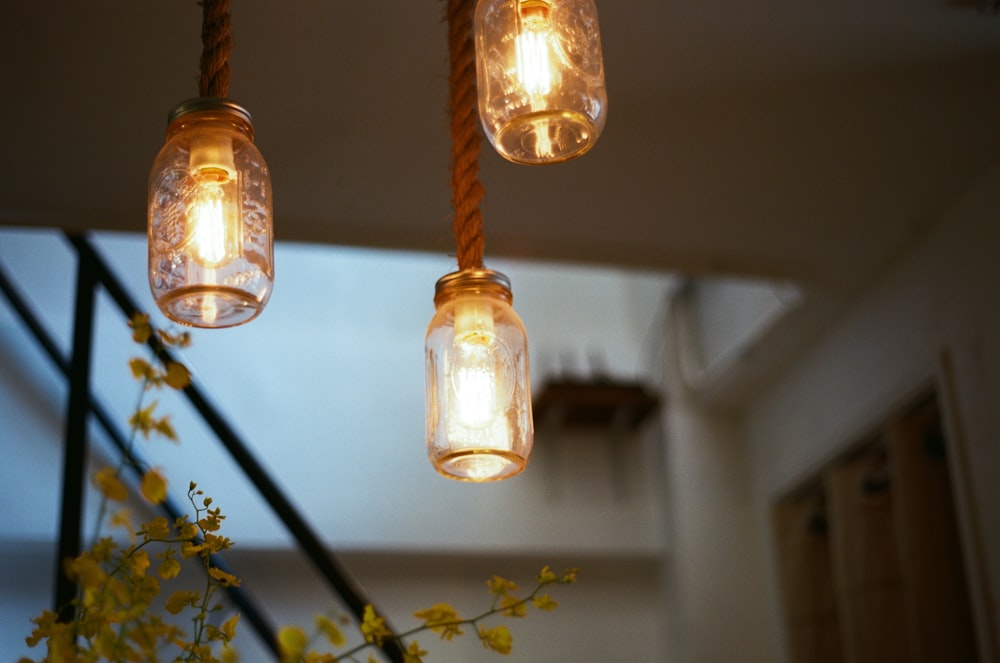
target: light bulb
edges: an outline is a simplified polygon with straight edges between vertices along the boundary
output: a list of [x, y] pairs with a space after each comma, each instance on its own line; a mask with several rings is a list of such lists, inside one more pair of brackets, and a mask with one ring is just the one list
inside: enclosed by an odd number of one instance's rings
[[449, 432], [469, 447], [505, 448], [511, 445], [504, 434], [497, 440], [497, 426], [503, 423], [503, 409], [510, 397], [513, 387], [513, 368], [510, 355], [503, 343], [496, 338], [491, 302], [474, 297], [466, 297], [455, 304], [455, 336], [451, 356], [452, 365], [450, 370], [452, 394], [448, 416]]
[[429, 457], [438, 471], [448, 477], [471, 481], [488, 481], [514, 475], [524, 469], [531, 446], [533, 431], [531, 417], [526, 337], [523, 326], [510, 305], [510, 292], [505, 276], [487, 270], [469, 270], [449, 275], [439, 281], [435, 300], [437, 311], [428, 329], [426, 344], [428, 379], [428, 417], [427, 440]]
[[171, 319], [182, 324], [203, 327], [226, 327], [244, 323], [257, 316], [268, 301], [273, 281], [273, 245], [271, 183], [267, 166], [253, 142], [253, 130], [248, 113], [236, 104], [223, 99], [203, 98], [181, 104], [173, 110], [168, 124], [167, 141], [154, 163], [149, 182], [149, 276], [151, 289], [158, 306]]
[[605, 123], [607, 102], [596, 8], [591, 0], [480, 0], [476, 10], [475, 33], [480, 115], [486, 135], [499, 153], [511, 161], [529, 164], [556, 163], [582, 155], [594, 145]]
[[235, 169], [231, 140], [225, 135], [209, 134], [195, 137], [192, 141], [189, 161], [191, 174], [195, 187], [192, 205], [187, 215], [189, 234], [188, 244], [195, 259], [208, 268], [217, 268], [238, 257], [240, 252], [242, 232], [238, 201], [238, 175]]
[[551, 92], [553, 75], [550, 51], [551, 32], [548, 17], [549, 8], [547, 2], [522, 3], [519, 14], [520, 22], [520, 29], [516, 37], [516, 64], [517, 76], [523, 89], [532, 99], [533, 106], [544, 107], [544, 96]]

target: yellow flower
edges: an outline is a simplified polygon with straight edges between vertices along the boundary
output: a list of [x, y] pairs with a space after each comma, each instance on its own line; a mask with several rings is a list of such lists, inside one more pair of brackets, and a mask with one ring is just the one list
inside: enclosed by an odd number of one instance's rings
[[513, 582], [505, 579], [495, 575], [486, 582], [491, 593], [498, 596], [502, 596], [517, 589], [517, 585]]
[[102, 537], [94, 544], [89, 552], [97, 562], [104, 562], [110, 560], [117, 548], [115, 540], [109, 537]]
[[181, 612], [186, 606], [193, 605], [197, 602], [200, 596], [198, 592], [179, 590], [176, 591], [167, 599], [165, 607], [168, 612], [175, 615]]
[[577, 579], [579, 572], [579, 568], [571, 568], [566, 570], [565, 570], [559, 580], [560, 583], [567, 584], [575, 583]]
[[548, 565], [545, 565], [539, 573], [537, 580], [539, 584], [545, 585], [546, 584], [550, 584], [557, 581], [557, 576], [553, 573]]
[[533, 603], [536, 607], [542, 610], [549, 611], [554, 609], [559, 605], [550, 595], [546, 594], [534, 598]]
[[360, 627], [366, 642], [372, 643], [378, 646], [382, 645], [384, 638], [388, 637], [392, 635], [391, 631], [386, 627], [384, 618], [376, 616], [372, 605], [366, 605], [364, 610], [362, 623]]
[[102, 493], [109, 500], [122, 502], [126, 500], [128, 496], [128, 491], [124, 484], [119, 478], [115, 470], [110, 467], [104, 467], [96, 472], [93, 477], [92, 482]]
[[178, 576], [181, 570], [181, 565], [177, 560], [172, 557], [167, 558], [162, 560], [158, 566], [157, 573], [164, 580], [170, 579]]
[[223, 624], [220, 630], [225, 642], [230, 642], [234, 636], [235, 638], [236, 630], [240, 616], [241, 615], [237, 613], [225, 622]]
[[75, 579], [83, 588], [91, 588], [98, 587], [107, 578], [107, 574], [102, 570], [97, 560], [93, 557], [91, 553], [85, 552], [76, 558], [67, 561], [65, 570], [67, 574], [71, 579]]
[[160, 340], [164, 345], [182, 348], [187, 347], [190, 343], [190, 333], [185, 331], [173, 334], [165, 330], [158, 329], [157, 332]]
[[506, 627], [501, 625], [490, 629], [483, 627], [479, 630], [479, 635], [483, 643], [484, 647], [501, 654], [510, 654], [512, 647], [512, 637], [509, 631]]
[[166, 365], [166, 371], [164, 379], [165, 383], [170, 387], [176, 390], [182, 390], [190, 384], [191, 378], [190, 373], [186, 366], [177, 362], [168, 362]]
[[454, 636], [463, 634], [460, 628], [461, 619], [455, 609], [450, 604], [435, 604], [431, 608], [413, 613], [416, 618], [424, 620], [425, 624], [432, 632], [441, 632], [441, 638], [450, 641]]
[[144, 550], [137, 550], [128, 557], [126, 561], [130, 572], [135, 576], [144, 576], [150, 565], [150, 561], [148, 553]]
[[142, 434], [144, 438], [148, 439], [150, 432], [154, 429], [156, 422], [153, 416], [154, 411], [157, 406], [157, 402], [153, 401], [148, 407], [138, 409], [130, 418], [128, 424], [134, 429]]
[[190, 540], [195, 538], [198, 534], [197, 526], [187, 521], [187, 516], [183, 516], [175, 520], [174, 527], [177, 531], [178, 538], [185, 540]]
[[131, 518], [131, 515], [128, 509], [121, 509], [112, 514], [109, 523], [110, 527], [117, 527], [125, 530], [132, 538], [135, 527]]
[[140, 532], [146, 540], [164, 540], [169, 538], [170, 534], [168, 521], [163, 517], [157, 517], [144, 524]]
[[292, 626], [287, 626], [280, 629], [278, 635], [278, 642], [283, 661], [296, 661], [304, 652], [308, 644], [308, 638], [304, 631], [300, 628]]
[[225, 587], [238, 587], [242, 582], [234, 575], [226, 572], [216, 567], [209, 567], [207, 571], [211, 578], [217, 581], [220, 586]]
[[132, 333], [133, 340], [138, 343], [146, 343], [150, 337], [152, 330], [149, 320], [149, 315], [136, 313], [132, 317], [128, 323], [129, 327], [133, 330]]
[[152, 504], [161, 504], [166, 500], [167, 494], [167, 480], [158, 469], [151, 469], [143, 475], [141, 483], [141, 494]]
[[147, 382], [152, 382], [155, 377], [155, 371], [151, 364], [142, 358], [134, 357], [129, 360], [129, 366], [134, 378], [144, 380]]
[[330, 618], [323, 615], [316, 615], [315, 620], [317, 630], [325, 635], [332, 646], [337, 647], [343, 647], [346, 643], [346, 639], [343, 633], [340, 629]]
[[406, 652], [404, 654], [404, 663], [422, 663], [422, 656], [426, 656], [428, 652], [420, 649], [419, 645], [416, 641], [412, 641], [409, 645]]
[[501, 605], [504, 608], [503, 615], [509, 617], [526, 617], [528, 610], [527, 603], [514, 596], [508, 595], [503, 598]]
[[176, 442], [177, 438], [176, 432], [171, 423], [168, 415], [154, 422], [154, 430], [169, 440]]

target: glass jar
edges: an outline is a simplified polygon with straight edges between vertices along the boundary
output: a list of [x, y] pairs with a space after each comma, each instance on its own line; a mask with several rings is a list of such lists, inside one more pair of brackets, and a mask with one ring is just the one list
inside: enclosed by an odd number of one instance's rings
[[556, 163], [582, 155], [595, 144], [606, 122], [607, 99], [597, 13], [593, 0], [479, 0], [474, 22], [480, 117], [487, 137], [500, 154], [511, 161], [528, 164]]
[[498, 272], [483, 269], [459, 271], [442, 277], [436, 284], [435, 304], [436, 312], [428, 327], [425, 342], [426, 374], [426, 439], [430, 461], [439, 473], [453, 479], [481, 482], [507, 478], [520, 473], [526, 466], [533, 442], [529, 363], [526, 330], [513, 308], [509, 280]]
[[253, 141], [253, 128], [248, 111], [227, 99], [200, 98], [181, 103], [170, 112], [165, 144], [157, 156], [150, 174], [148, 192], [148, 234], [149, 282], [155, 302], [168, 318], [183, 325], [214, 328], [238, 325], [255, 318], [265, 307], [273, 287], [272, 187], [268, 167]]

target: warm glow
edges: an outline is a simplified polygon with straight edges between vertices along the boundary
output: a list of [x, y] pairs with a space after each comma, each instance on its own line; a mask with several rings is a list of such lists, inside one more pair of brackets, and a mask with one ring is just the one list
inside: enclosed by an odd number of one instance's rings
[[492, 309], [488, 303], [473, 300], [459, 303], [456, 308], [454, 349], [451, 355], [451, 376], [453, 396], [448, 417], [449, 433], [468, 447], [509, 448], [510, 440], [494, 439], [499, 435], [507, 436], [503, 422], [506, 403], [510, 389], [510, 355], [495, 336]]
[[455, 394], [454, 411], [448, 419], [457, 427], [468, 428], [481, 428], [489, 423], [495, 416], [496, 404], [496, 391], [493, 379], [490, 357], [491, 351], [489, 338], [481, 335], [476, 335], [456, 342], [456, 350], [454, 354], [455, 366], [453, 370], [453, 378]]
[[[517, 36], [516, 58], [517, 76], [525, 92], [531, 96], [533, 105], [539, 104], [544, 108], [544, 96], [550, 92], [552, 87], [552, 65], [550, 61], [549, 43], [550, 35], [549, 23], [547, 17], [547, 7], [522, 10], [521, 30]], [[523, 7], [529, 3], [522, 3]]]
[[238, 220], [232, 212], [231, 205], [227, 205], [222, 185], [209, 182], [199, 185], [196, 200], [189, 215], [190, 233], [189, 245], [195, 258], [206, 267], [219, 267], [235, 257], [233, 245], [234, 226], [238, 226]]
[[238, 193], [231, 141], [224, 136], [204, 136], [192, 143], [190, 160], [191, 172], [196, 187], [193, 203], [188, 215], [189, 233], [188, 245], [195, 259], [206, 267], [217, 269], [240, 255], [241, 225], [236, 197]]
[[531, 448], [533, 429], [531, 417], [526, 335], [523, 326], [510, 304], [509, 282], [503, 275], [487, 270], [469, 270], [449, 275], [439, 280], [435, 299], [436, 313], [429, 326], [425, 347], [428, 361], [427, 436], [429, 455], [436, 469], [445, 476], [466, 481], [490, 481], [512, 476], [524, 468]]
[[253, 142], [253, 127], [247, 110], [226, 99], [199, 98], [177, 104], [168, 117], [167, 140], [154, 161], [148, 184], [149, 285], [157, 305], [171, 321], [196, 327], [221, 328], [243, 324], [260, 314], [270, 296], [273, 283], [273, 235], [271, 182], [266, 163]]
[[[520, 25], [516, 41], [516, 61], [517, 77], [524, 92], [530, 98], [530, 106], [533, 111], [545, 111], [548, 107], [548, 101], [546, 97], [553, 89], [553, 63], [554, 55], [551, 51], [550, 42], [553, 38], [549, 18], [549, 7], [547, 3], [536, 0], [523, 0], [519, 6]], [[533, 129], [534, 135], [535, 153], [538, 158], [545, 159], [553, 156], [553, 147], [550, 135], [550, 123], [541, 117]]]
[[594, 0], [478, 0], [475, 22], [477, 81], [480, 116], [486, 136], [501, 155], [516, 163], [537, 164], [556, 163], [581, 156], [595, 144], [605, 123], [607, 99], [604, 81], [603, 62]]

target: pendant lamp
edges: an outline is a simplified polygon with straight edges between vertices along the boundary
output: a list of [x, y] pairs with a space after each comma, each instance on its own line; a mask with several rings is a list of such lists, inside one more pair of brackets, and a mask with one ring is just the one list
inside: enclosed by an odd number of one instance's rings
[[480, 115], [486, 135], [500, 155], [511, 161], [526, 164], [559, 163], [585, 154], [596, 142], [606, 122], [607, 104], [602, 53], [596, 7], [593, 0], [479, 0], [475, 18], [475, 36]]
[[474, 54], [472, 35], [472, 0], [448, 0], [448, 17], [451, 75], [449, 80], [452, 144], [452, 200], [456, 212], [454, 224], [459, 270], [438, 279], [435, 290], [435, 312], [425, 336], [426, 382], [426, 440], [429, 459], [437, 471], [448, 478], [474, 482], [492, 481], [514, 476], [526, 468], [533, 441], [529, 362], [526, 330], [513, 308], [510, 282], [504, 274], [483, 267], [484, 240], [480, 204], [484, 192], [478, 178], [479, 135], [476, 128]]
[[155, 160], [148, 183], [148, 247], [150, 288], [156, 303], [168, 318], [185, 326], [212, 328], [236, 326], [255, 318], [265, 307], [273, 287], [273, 243], [271, 178], [266, 163], [254, 143], [254, 130], [248, 110], [226, 98], [230, 77], [228, 59], [232, 46], [229, 30], [228, 0], [203, 0], [203, 49], [198, 98], [179, 103], [168, 115], [166, 142]]

